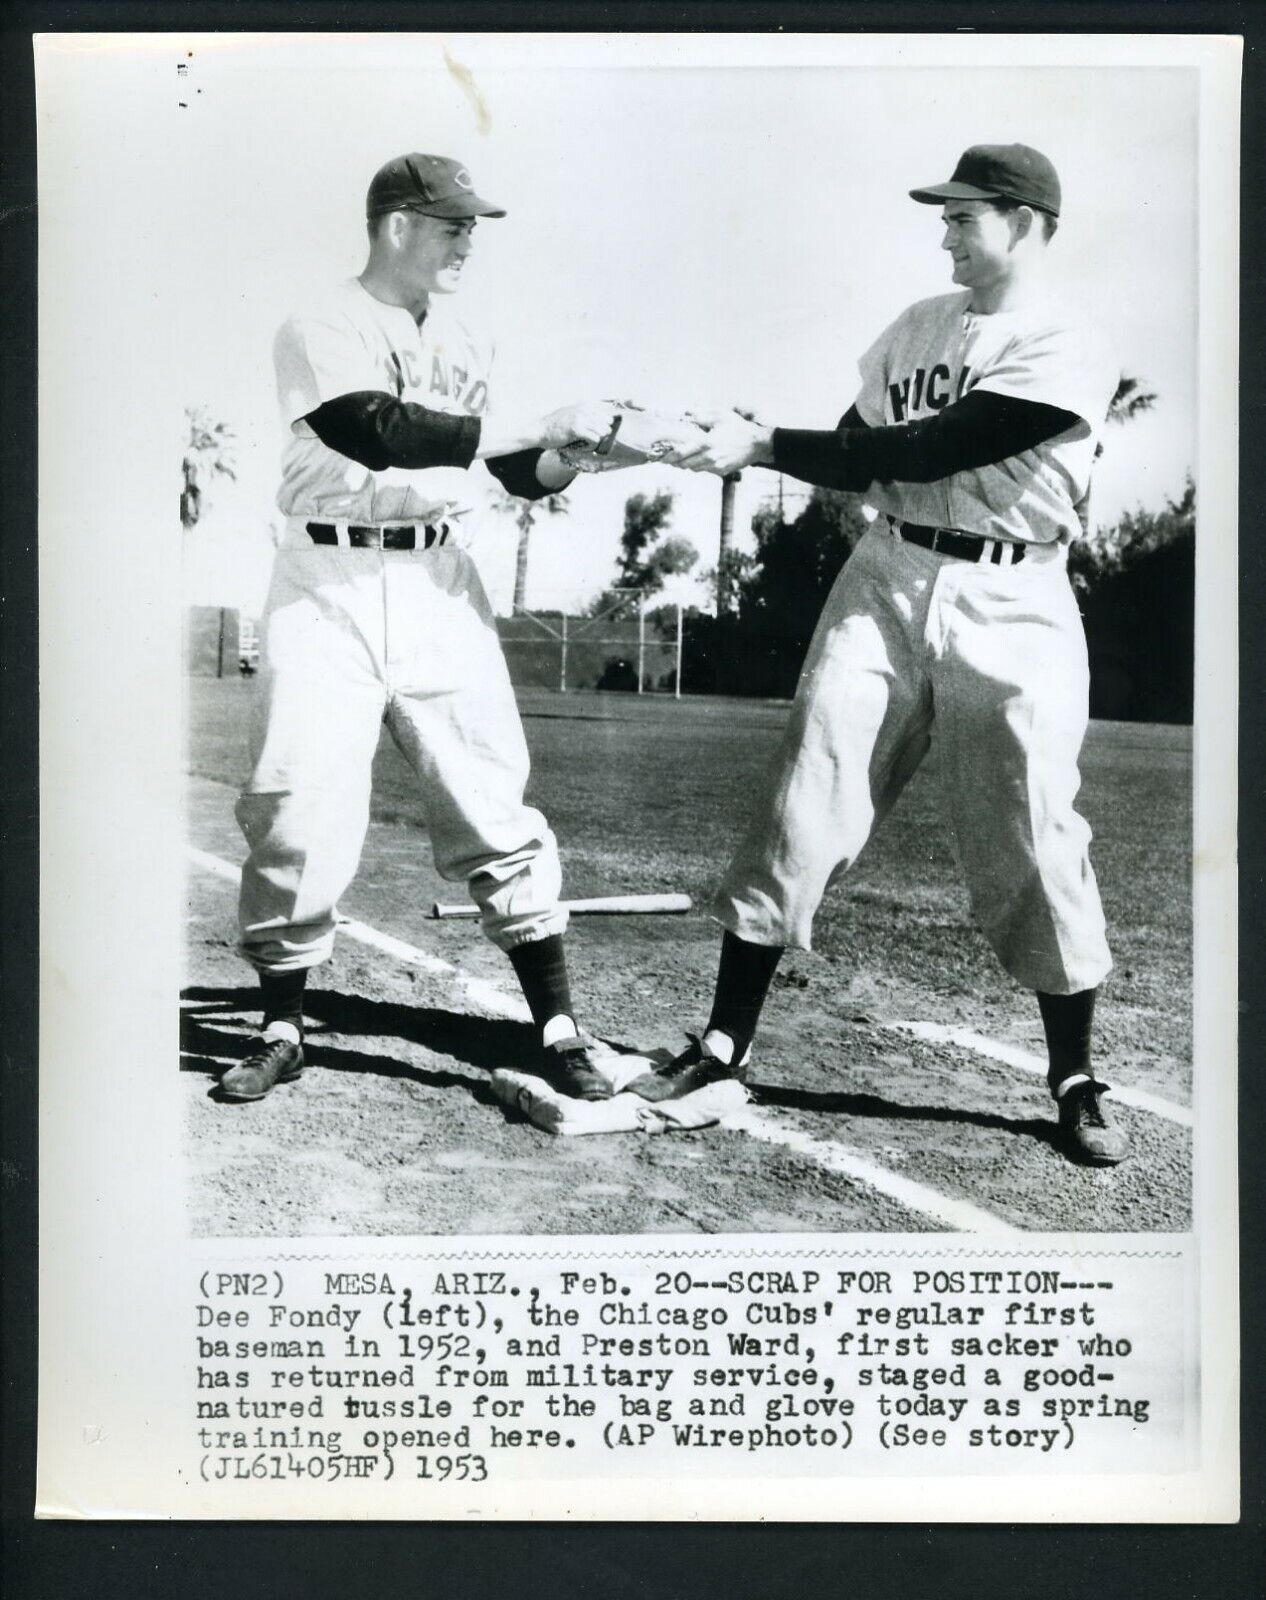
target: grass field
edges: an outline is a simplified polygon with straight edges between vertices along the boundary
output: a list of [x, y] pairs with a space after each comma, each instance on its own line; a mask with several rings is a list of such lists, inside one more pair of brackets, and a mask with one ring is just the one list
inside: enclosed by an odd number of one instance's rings
[[[939, 802], [934, 750], [883, 829], [819, 913], [813, 953], [789, 955], [780, 972], [756, 1056], [762, 1103], [797, 1130], [988, 1208], [1016, 1226], [1174, 1228], [1188, 1219], [1189, 1172], [1186, 1134], [1139, 1111], [1122, 1112], [1140, 1148], [1132, 1163], [1110, 1175], [1071, 1168], [1052, 1150], [1041, 1086], [957, 1046], [912, 1039], [891, 1026], [902, 1021], [953, 1026], [1034, 1053], [1042, 1041], [1033, 1001], [1003, 974], [972, 923]], [[534, 766], [529, 798], [546, 812], [561, 842], [568, 895], [683, 888], [704, 908], [786, 719], [784, 704], [525, 691], [521, 703]], [[1101, 1060], [1109, 1078], [1184, 1103], [1191, 1093], [1190, 730], [1171, 727], [1095, 723], [1084, 750], [1082, 808], [1095, 832], [1094, 854], [1117, 964], [1100, 1005]], [[483, 1190], [465, 1173], [464, 1201], [431, 1186], [412, 1225], [369, 1207], [349, 1231], [479, 1231], [479, 1221], [525, 1227], [515, 1193], [495, 1198], [490, 1172], [505, 1173], [497, 1139], [527, 1140], [533, 1181], [575, 1180], [575, 1163], [596, 1162], [595, 1228], [922, 1227], [922, 1222], [812, 1162], [723, 1131], [651, 1142], [635, 1136], [552, 1142], [481, 1104], [474, 1139], [492, 1165]], [[635, 1048], [678, 1047], [681, 1029], [703, 1022], [715, 963], [716, 931], [701, 911], [684, 918], [602, 919], [576, 924], [570, 941], [578, 999], [591, 1028]], [[461, 898], [432, 872], [419, 802], [405, 763], [386, 739], [376, 758], [374, 820], [362, 870], [344, 910], [511, 990], [509, 968], [468, 924], [432, 924], [424, 916], [432, 898]], [[233, 862], [242, 858], [230, 811], [245, 759], [243, 732], [248, 683], [190, 679], [191, 841]], [[231, 958], [231, 894], [194, 880], [189, 974], [195, 991], [230, 994], [233, 1016], [249, 1014], [249, 973]], [[333, 995], [394, 1004], [419, 984], [348, 951], [316, 980]], [[684, 1194], [661, 1206], [637, 1172], [649, 1150], [671, 1144], [708, 1184], [673, 1179]], [[283, 1114], [283, 1093], [256, 1108], [195, 1107], [199, 1140], [233, 1139], [251, 1112], [260, 1131]], [[235, 1158], [229, 1148], [211, 1162], [200, 1226], [220, 1232], [214, 1190]], [[289, 1125], [320, 1074], [310, 1073], [290, 1095]], [[316, 1221], [295, 1216], [274, 1220], [280, 1231], [317, 1231]], [[410, 1046], [443, 1058], [433, 1032]], [[185, 1065], [195, 1065], [216, 1052], [192, 1050]]]

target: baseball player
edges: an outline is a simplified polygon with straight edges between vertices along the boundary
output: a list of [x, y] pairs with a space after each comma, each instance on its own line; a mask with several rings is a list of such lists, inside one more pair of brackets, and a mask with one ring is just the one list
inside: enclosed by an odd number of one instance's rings
[[1052, 162], [1030, 147], [975, 146], [964, 153], [948, 183], [910, 191], [918, 203], [940, 206], [956, 292], [921, 301], [902, 313], [860, 359], [861, 392], [834, 431], [769, 428], [733, 414], [716, 420], [705, 444], [674, 456], [677, 465], [724, 474], [758, 463], [817, 485], [862, 491], [878, 515], [842, 571], [821, 615], [767, 792], [722, 884], [716, 913], [725, 930], [713, 1010], [703, 1037], [641, 1088], [653, 1098], [677, 1095], [722, 1076], [743, 1077], [758, 1017], [783, 946], [809, 949], [814, 914], [826, 888], [849, 867], [923, 758], [935, 726], [944, 792], [975, 915], [1005, 970], [1038, 996], [1063, 1147], [1073, 1159], [1111, 1166], [1127, 1156], [1127, 1139], [1106, 1117], [1090, 1054], [1095, 993], [1111, 966], [1098, 890], [1088, 857], [1089, 829], [1074, 807], [1088, 708], [1088, 665], [1082, 624], [1066, 572], [1068, 544], [1078, 536], [1096, 443], [1119, 375], [1098, 338], [1045, 292], [1046, 255], [1062, 202]]
[[450, 309], [478, 220], [506, 214], [477, 195], [466, 167], [451, 159], [417, 152], [389, 162], [373, 178], [367, 196], [368, 260], [361, 274], [282, 326], [274, 345], [276, 376], [286, 439], [278, 504], [286, 519], [264, 617], [251, 773], [236, 812], [249, 847], [240, 893], [241, 950], [259, 973], [264, 1021], [245, 1059], [222, 1075], [219, 1092], [230, 1100], [256, 1100], [303, 1071], [303, 993], [308, 971], [332, 953], [337, 903], [356, 871], [368, 823], [372, 762], [383, 722], [418, 776], [437, 868], [447, 878], [465, 880], [488, 937], [509, 956], [540, 1034], [543, 1072], [558, 1090], [591, 1100], [610, 1094], [575, 1023], [564, 950], [556, 839], [539, 811], [523, 804], [529, 759], [491, 609], [460, 535], [470, 496], [468, 468], [480, 458], [510, 493], [532, 499], [564, 487], [574, 477], [557, 447], [597, 445], [613, 429], [610, 405], [573, 406], [544, 416], [515, 416], [490, 409], [491, 346], [468, 331]]

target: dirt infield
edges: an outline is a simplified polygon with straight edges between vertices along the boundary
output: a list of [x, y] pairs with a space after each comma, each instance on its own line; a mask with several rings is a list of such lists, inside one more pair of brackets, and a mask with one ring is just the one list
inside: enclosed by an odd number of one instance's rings
[[[1031, 998], [1004, 976], [973, 926], [938, 803], [934, 754], [818, 921], [814, 953], [791, 953], [780, 970], [754, 1062], [758, 1125], [685, 1134], [554, 1139], [500, 1109], [488, 1088], [492, 1069], [522, 1064], [530, 1030], [472, 999], [459, 980], [344, 939], [309, 989], [309, 1072], [257, 1105], [224, 1106], [211, 1093], [222, 1065], [243, 1053], [254, 1013], [251, 975], [233, 951], [233, 885], [201, 867], [191, 867], [182, 1077], [187, 1115], [191, 1227], [199, 1236], [918, 1230], [954, 1227], [955, 1206], [1019, 1229], [1176, 1230], [1189, 1225], [1190, 1136], [1180, 1119], [1191, 1095], [1190, 730], [1095, 723], [1083, 759], [1084, 797], [1117, 965], [1100, 1001], [1100, 1059], [1105, 1077], [1172, 1103], [1176, 1117], [1126, 1105], [1117, 1110], [1136, 1142], [1133, 1160], [1113, 1172], [1073, 1168], [1054, 1151], [1048, 1101], [1040, 1078], [961, 1039], [918, 1038], [895, 1024], [929, 1023], [1041, 1057], [1041, 1028]], [[568, 896], [684, 888], [704, 905], [787, 714], [783, 704], [525, 691], [522, 702], [534, 767], [530, 797], [549, 815], [562, 844]], [[570, 940], [575, 990], [586, 1026], [623, 1049], [679, 1048], [682, 1029], [702, 1023], [715, 969], [717, 932], [699, 909], [685, 917], [578, 920]], [[513, 996], [510, 967], [471, 924], [430, 921], [431, 901], [462, 898], [434, 874], [409, 773], [387, 743], [377, 757], [374, 817], [360, 875], [343, 904], [345, 913]], [[189, 842], [228, 864], [242, 859], [231, 808], [244, 763], [242, 732], [248, 683], [191, 679]]]

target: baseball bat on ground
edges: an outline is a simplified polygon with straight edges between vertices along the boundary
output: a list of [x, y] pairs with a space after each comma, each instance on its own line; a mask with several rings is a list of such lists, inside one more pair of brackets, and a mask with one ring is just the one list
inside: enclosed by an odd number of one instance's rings
[[[691, 897], [683, 893], [661, 893], [657, 894], [633, 894], [564, 901], [563, 908], [573, 914], [667, 914], [688, 912], [692, 907]], [[447, 905], [437, 902], [432, 905], [432, 919], [473, 918], [479, 915], [479, 908], [471, 904]]]

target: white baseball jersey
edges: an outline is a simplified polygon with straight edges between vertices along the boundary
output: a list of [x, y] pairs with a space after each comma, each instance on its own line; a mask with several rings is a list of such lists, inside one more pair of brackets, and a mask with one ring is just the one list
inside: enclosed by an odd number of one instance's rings
[[862, 387], [855, 404], [867, 426], [899, 425], [932, 416], [974, 389], [1057, 407], [1076, 415], [1078, 422], [1061, 435], [1015, 457], [928, 483], [873, 484], [865, 497], [876, 509], [913, 523], [954, 528], [987, 537], [1039, 543], [1074, 540], [1083, 530], [1077, 507], [1086, 497], [1097, 443], [1120, 375], [1101, 337], [1072, 316], [1046, 306], [982, 314], [969, 310], [970, 290], [919, 301], [901, 314], [860, 359]]
[[861, 540], [831, 590], [810, 647], [779, 756], [718, 897], [714, 912], [726, 928], [751, 943], [807, 948], [822, 893], [847, 870], [922, 761], [936, 727], [941, 782], [976, 917], [1003, 967], [1025, 988], [1065, 995], [1097, 987], [1111, 967], [1102, 908], [1089, 858], [1090, 829], [1077, 812], [1078, 756], [1086, 728], [1089, 678], [1084, 631], [1067, 574], [1064, 544], [1081, 532], [1077, 506], [1087, 492], [1095, 446], [1118, 376], [1091, 336], [1049, 309], [973, 315], [964, 292], [917, 302], [862, 357], [858, 412], [869, 426], [900, 425], [935, 414], [974, 388], [1060, 407], [1079, 419], [1064, 434], [1019, 457], [926, 484], [871, 485], [866, 498], [896, 519], [1029, 543], [1022, 563], [963, 560], [900, 540], [880, 518]]
[[452, 539], [398, 550], [313, 544], [306, 520], [372, 525], [432, 524], [458, 516], [470, 503], [469, 473], [460, 468], [373, 471], [324, 446], [302, 419], [322, 404], [346, 393], [375, 390], [451, 414], [482, 415], [487, 405], [491, 347], [476, 345], [444, 301], [436, 296], [420, 329], [409, 310], [383, 305], [352, 279], [311, 312], [288, 320], [274, 341], [279, 395], [288, 437], [278, 504], [288, 519], [262, 623], [261, 665], [252, 738], [252, 770], [236, 811], [251, 851], [243, 869], [239, 906], [243, 953], [259, 970], [279, 972], [313, 966], [327, 958], [334, 944], [338, 901], [356, 872], [369, 818], [372, 763], [384, 723], [417, 777], [437, 869], [447, 878], [466, 881], [488, 936], [503, 950], [563, 931], [557, 842], [540, 812], [524, 803], [529, 757], [491, 608], [469, 555]]
[[474, 340], [442, 296], [434, 296], [420, 328], [409, 309], [383, 304], [353, 278], [308, 312], [291, 317], [277, 333], [274, 350], [280, 408], [290, 436], [284, 449], [278, 507], [287, 516], [375, 525], [436, 522], [459, 516], [472, 504], [468, 471], [455, 467], [372, 470], [324, 446], [303, 418], [324, 403], [351, 392], [376, 390], [447, 414], [480, 416], [486, 411], [493, 350], [490, 342]]

